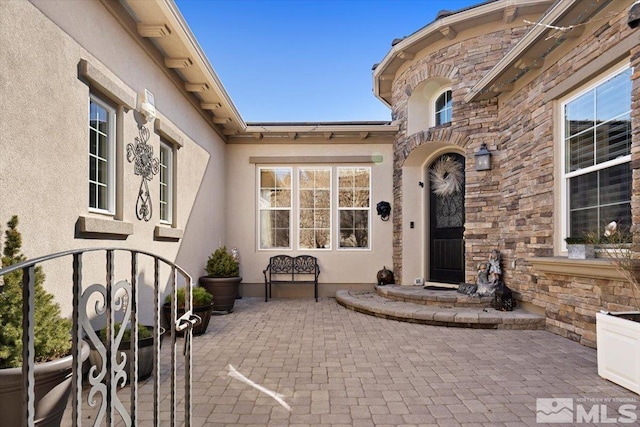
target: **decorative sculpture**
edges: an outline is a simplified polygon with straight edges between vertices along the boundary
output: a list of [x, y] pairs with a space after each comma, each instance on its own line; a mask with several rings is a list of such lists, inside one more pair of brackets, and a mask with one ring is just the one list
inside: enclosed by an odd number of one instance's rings
[[494, 249], [490, 255], [488, 261], [478, 264], [476, 284], [471, 284], [463, 283], [459, 285], [458, 292], [473, 296], [493, 296], [495, 291], [502, 280], [501, 255], [498, 250]]
[[150, 136], [149, 130], [142, 125], [139, 130], [139, 136], [135, 138], [135, 145], [130, 143], [127, 146], [127, 160], [134, 163], [134, 173], [142, 177], [136, 204], [136, 215], [139, 220], [149, 221], [152, 215], [152, 205], [147, 181], [151, 181], [155, 175], [159, 172], [159, 159], [153, 157], [153, 146], [146, 144]]
[[378, 271], [377, 276], [377, 281], [379, 286], [391, 284], [395, 283], [393, 271], [388, 270], [385, 265], [382, 270]]

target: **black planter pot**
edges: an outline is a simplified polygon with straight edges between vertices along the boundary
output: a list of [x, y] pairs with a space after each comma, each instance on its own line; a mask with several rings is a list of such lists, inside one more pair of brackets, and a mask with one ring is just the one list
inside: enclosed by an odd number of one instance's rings
[[[59, 426], [66, 408], [71, 389], [73, 356], [69, 356], [49, 362], [35, 364], [35, 413], [34, 418], [36, 426], [40, 427]], [[22, 368], [0, 369], [0, 425], [17, 426], [22, 425], [23, 416], [22, 411]], [[81, 357], [83, 361], [89, 356], [90, 348], [88, 344], [83, 343]]]
[[204, 288], [213, 295], [213, 302], [214, 306], [213, 310], [217, 312], [232, 312], [236, 298], [239, 293], [239, 285], [242, 281], [242, 277], [215, 278], [204, 276], [199, 278], [200, 286]]
[[[153, 369], [153, 359], [154, 355], [153, 342], [153, 336], [138, 340], [138, 380], [144, 380], [151, 376]], [[119, 351], [125, 353], [126, 361], [124, 370], [127, 372], [127, 384], [131, 382], [128, 374], [130, 369], [130, 361], [132, 357], [130, 346], [130, 342], [122, 342], [119, 347]], [[91, 349], [89, 356], [90, 364], [96, 366], [99, 372], [102, 365], [102, 358], [98, 350], [90, 343]], [[116, 360], [117, 363], [121, 363], [121, 355], [117, 353]], [[160, 336], [160, 345], [165, 331], [165, 330], [163, 329]], [[144, 326], [153, 333], [153, 326], [148, 326]], [[97, 331], [95, 333], [99, 336], [101, 332]]]
[[[214, 303], [212, 303], [207, 305], [194, 307], [192, 312], [203, 320], [193, 326], [193, 335], [198, 336], [204, 334], [207, 330], [211, 315], [214, 309]], [[171, 303], [165, 303], [162, 310], [164, 319], [169, 328], [173, 323], [171, 317]], [[182, 316], [185, 312], [184, 308], [178, 307], [178, 317]], [[182, 336], [184, 331], [177, 332], [177, 336]]]

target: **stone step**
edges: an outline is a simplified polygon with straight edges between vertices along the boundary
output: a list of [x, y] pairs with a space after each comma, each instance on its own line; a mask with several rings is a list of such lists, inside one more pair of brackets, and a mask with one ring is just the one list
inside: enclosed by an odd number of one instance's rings
[[418, 304], [413, 302], [395, 301], [371, 291], [362, 292], [339, 290], [335, 296], [338, 303], [351, 310], [374, 316], [393, 320], [439, 326], [472, 328], [481, 329], [541, 330], [545, 330], [546, 317], [531, 313], [519, 308], [509, 312], [498, 311], [492, 308], [484, 308], [441, 306]]
[[394, 285], [376, 286], [375, 289], [378, 294], [389, 299], [396, 301], [411, 302], [416, 304], [431, 305], [443, 307], [460, 307], [489, 308], [494, 297], [476, 297], [456, 292], [457, 285], [453, 285], [452, 290], [434, 290], [428, 289], [428, 285], [438, 286], [443, 284], [435, 283], [426, 283], [425, 286], [404, 286]]

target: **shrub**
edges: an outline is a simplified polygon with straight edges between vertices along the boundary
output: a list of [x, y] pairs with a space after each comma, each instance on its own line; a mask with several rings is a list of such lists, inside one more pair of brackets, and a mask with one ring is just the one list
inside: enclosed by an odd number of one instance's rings
[[[192, 290], [192, 300], [194, 306], [202, 306], [209, 305], [212, 301], [212, 296], [205, 288], [199, 287], [193, 287]], [[177, 291], [177, 304], [179, 308], [184, 308], [186, 295], [185, 288], [179, 288]], [[171, 300], [171, 295], [167, 295], [164, 302], [169, 303]]]
[[[40, 267], [36, 267], [34, 281], [35, 285], [34, 302], [35, 307], [34, 324], [35, 361], [40, 362], [52, 360], [68, 355], [71, 349], [70, 335], [72, 324], [70, 320], [62, 318], [59, 305], [53, 301], [53, 296], [46, 291], [43, 286], [45, 275]], [[0, 296], [0, 350], [0, 368], [20, 367], [22, 364], [22, 272], [19, 270], [2, 276], [4, 284]], [[14, 215], [7, 223], [2, 261], [2, 268], [23, 262], [26, 258], [21, 252], [22, 237], [17, 229], [18, 217]]]
[[[149, 338], [153, 336], [152, 332], [145, 326], [141, 324], [138, 324], [138, 340]], [[130, 325], [127, 325], [121, 343], [131, 342], [131, 329]], [[106, 326], [100, 330], [100, 337], [103, 342], [105, 342], [107, 338]], [[114, 324], [115, 335], [117, 336], [122, 326], [120, 322]]]
[[227, 250], [226, 246], [222, 246], [209, 256], [205, 269], [207, 273], [208, 277], [222, 278], [229, 277], [235, 277], [239, 276], [239, 263]]

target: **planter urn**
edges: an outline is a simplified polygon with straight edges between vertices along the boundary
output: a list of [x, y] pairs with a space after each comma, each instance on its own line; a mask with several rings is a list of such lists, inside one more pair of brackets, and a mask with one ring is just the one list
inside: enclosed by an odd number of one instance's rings
[[595, 258], [595, 246], [592, 244], [567, 244], [568, 254], [568, 259], [591, 259]]
[[640, 395], [640, 312], [615, 313], [599, 312], [596, 316], [597, 350], [598, 374], [602, 377], [634, 392]]
[[[66, 408], [71, 390], [73, 357], [72, 355], [52, 361], [36, 364], [34, 373], [35, 383], [34, 391], [35, 399], [35, 412], [34, 416], [35, 426], [40, 427], [59, 426]], [[8, 426], [22, 426], [23, 415], [22, 410], [22, 367], [0, 369], [0, 424]], [[87, 343], [83, 343], [81, 354], [82, 362], [87, 359], [91, 350]]]
[[199, 278], [200, 285], [213, 295], [213, 310], [217, 312], [232, 312], [236, 298], [239, 293], [239, 285], [242, 281], [242, 277], [212, 277], [204, 276]]

